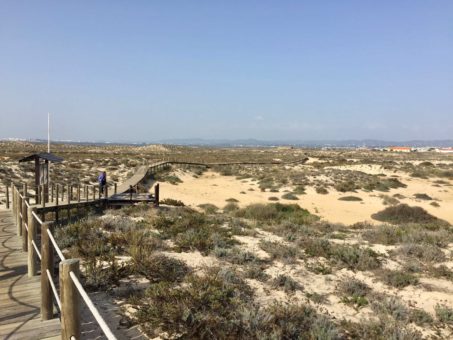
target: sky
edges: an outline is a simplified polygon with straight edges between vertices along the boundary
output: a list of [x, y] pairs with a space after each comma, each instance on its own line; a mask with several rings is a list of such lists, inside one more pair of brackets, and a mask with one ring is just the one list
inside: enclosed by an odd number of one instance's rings
[[62, 140], [144, 142], [173, 138], [293, 140], [372, 139], [388, 140], [431, 139], [453, 139], [453, 1], [395, 0], [370, 1], [362, 0], [289, 1], [285, 0], [165, 1], [40, 1], [0, 0], [0, 138], [47, 138], [47, 112], [52, 116], [52, 138]]

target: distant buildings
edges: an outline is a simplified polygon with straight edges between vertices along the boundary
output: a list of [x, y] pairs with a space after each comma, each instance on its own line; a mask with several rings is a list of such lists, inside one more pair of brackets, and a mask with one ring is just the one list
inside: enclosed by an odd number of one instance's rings
[[414, 148], [402, 146], [394, 146], [386, 148], [388, 150], [386, 151], [397, 152], [408, 152], [417, 151]]
[[377, 150], [392, 152], [401, 152], [405, 153], [414, 152], [430, 152], [449, 153], [453, 153], [453, 147], [437, 148], [439, 147], [417, 147], [397, 146], [392, 146], [390, 147], [382, 148]]
[[435, 150], [436, 152], [445, 153], [453, 153], [453, 147], [448, 147], [450, 148], [436, 148]]

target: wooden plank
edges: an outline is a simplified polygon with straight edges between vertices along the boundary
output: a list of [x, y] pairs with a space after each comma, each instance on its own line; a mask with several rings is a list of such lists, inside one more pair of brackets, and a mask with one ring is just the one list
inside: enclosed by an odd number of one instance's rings
[[17, 339], [30, 339], [51, 338], [59, 335], [61, 331], [59, 319], [54, 319], [43, 322], [40, 319], [40, 307], [41, 303], [40, 284], [40, 277], [36, 276], [32, 278], [27, 278], [27, 253], [22, 251], [22, 243], [19, 237], [14, 237], [16, 229], [12, 213], [13, 212], [0, 210], [0, 218], [1, 222], [0, 235], [0, 261], [1, 265], [0, 284], [0, 338]]

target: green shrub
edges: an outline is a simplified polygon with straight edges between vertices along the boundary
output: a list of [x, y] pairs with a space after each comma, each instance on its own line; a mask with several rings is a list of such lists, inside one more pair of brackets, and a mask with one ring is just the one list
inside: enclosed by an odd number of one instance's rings
[[133, 258], [133, 268], [137, 274], [138, 273], [144, 276], [152, 282], [159, 282], [163, 281], [174, 282], [178, 282], [182, 280], [189, 271], [189, 269], [183, 261], [162, 255], [157, 255], [149, 254], [145, 257]]
[[374, 312], [378, 314], [387, 314], [396, 320], [401, 321], [408, 321], [410, 317], [410, 311], [401, 301], [401, 300], [396, 297], [392, 296], [388, 297], [389, 296], [377, 296], [377, 298], [372, 302], [371, 307]]
[[413, 322], [419, 326], [422, 326], [433, 323], [433, 318], [430, 314], [425, 311], [421, 309], [411, 309], [409, 318], [410, 322]]
[[324, 187], [317, 186], [315, 189], [318, 194], [324, 194], [322, 195], [328, 194], [328, 190]]
[[453, 310], [452, 308], [445, 305], [437, 304], [435, 307], [435, 312], [437, 317], [440, 322], [444, 323], [453, 324]]
[[289, 276], [282, 274], [281, 274], [274, 278], [274, 279], [272, 283], [273, 287], [277, 288], [281, 288], [287, 293], [291, 293], [297, 290], [302, 290], [303, 288], [301, 285]]
[[174, 206], [185, 206], [185, 205], [182, 201], [170, 198], [167, 198], [159, 201], [160, 204]]
[[356, 308], [360, 308], [368, 304], [367, 295], [371, 290], [369, 286], [362, 282], [356, 279], [352, 278], [348, 278], [340, 282], [339, 287], [340, 294], [342, 295], [341, 301], [344, 303], [353, 305]]
[[154, 225], [160, 232], [161, 237], [166, 238], [171, 238], [174, 242], [177, 250], [182, 251], [194, 250], [196, 249], [205, 254], [216, 247], [228, 247], [236, 243], [232, 238], [231, 232], [221, 226], [223, 221], [214, 216], [209, 216], [187, 208], [179, 208], [168, 212], [159, 214], [154, 221]]
[[281, 243], [277, 242], [267, 241], [261, 240], [259, 244], [260, 248], [266, 252], [270, 255], [272, 259], [276, 259], [281, 260], [288, 263], [294, 263], [299, 256], [299, 252], [297, 248], [292, 246], [285, 245]]
[[443, 251], [439, 247], [429, 244], [415, 244], [411, 243], [409, 244], [405, 244], [397, 249], [397, 253], [404, 256], [418, 259], [424, 262], [441, 262], [445, 260], [445, 255]]
[[298, 200], [299, 198], [293, 193], [286, 193], [281, 196], [282, 199], [291, 200]]
[[404, 223], [421, 223], [434, 225], [439, 226], [448, 226], [449, 224], [445, 221], [441, 220], [434, 216], [430, 215], [427, 211], [420, 207], [411, 207], [406, 204], [399, 204], [399, 205], [388, 207], [381, 211], [372, 215], [372, 218], [383, 222], [387, 222], [395, 224]]
[[237, 203], [229, 202], [231, 203], [226, 204], [224, 208], [223, 209], [224, 212], [228, 213], [233, 212], [239, 210], [239, 207]]
[[240, 319], [239, 309], [249, 304], [253, 295], [251, 289], [233, 272], [227, 269], [209, 268], [202, 275], [196, 274], [190, 274], [186, 277], [185, 284], [176, 286], [168, 282], [161, 282], [152, 285], [147, 289], [144, 297], [137, 301], [139, 305], [136, 315], [137, 320], [147, 334], [151, 336], [159, 336], [154, 331], [165, 332], [170, 336], [175, 336], [187, 338], [224, 338], [234, 334], [239, 335], [244, 332]]
[[333, 248], [331, 257], [339, 267], [345, 267], [352, 270], [361, 270], [361, 271], [377, 269], [381, 266], [381, 261], [378, 254], [370, 248], [361, 248], [355, 245], [351, 246], [341, 245], [337, 245]]
[[425, 200], [432, 200], [432, 199], [429, 195], [422, 193], [417, 193], [413, 195], [415, 196], [414, 197], [418, 199]]
[[285, 221], [301, 224], [311, 223], [319, 219], [317, 216], [311, 214], [306, 210], [295, 204], [268, 203], [270, 204], [253, 204], [241, 209], [236, 212], [236, 216], [268, 223], [271, 224], [279, 223]]
[[354, 196], [344, 196], [342, 197], [341, 197], [337, 200], [346, 201], [363, 201], [362, 198]]
[[403, 288], [410, 285], [414, 285], [418, 284], [419, 280], [415, 275], [411, 273], [398, 270], [383, 270], [379, 275], [383, 280], [387, 284], [393, 287], [398, 288]]
[[203, 204], [198, 205], [198, 207], [202, 209], [203, 209], [205, 213], [209, 214], [213, 214], [217, 212], [219, 208], [213, 204], [207, 203]]

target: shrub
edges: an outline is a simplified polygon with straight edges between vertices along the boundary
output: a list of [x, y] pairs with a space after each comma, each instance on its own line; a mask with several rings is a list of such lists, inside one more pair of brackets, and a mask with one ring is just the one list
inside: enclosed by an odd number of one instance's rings
[[270, 204], [252, 204], [237, 211], [236, 216], [268, 223], [271, 224], [287, 221], [299, 224], [303, 224], [310, 223], [319, 219], [317, 216], [311, 214], [306, 210], [295, 204], [268, 203]]
[[166, 282], [151, 285], [146, 291], [144, 298], [140, 300], [140, 305], [136, 317], [148, 335], [155, 335], [154, 330], [158, 329], [171, 335], [188, 338], [204, 338], [213, 336], [217, 338], [222, 337], [240, 332], [240, 326], [230, 321], [238, 319], [238, 309], [251, 300], [252, 291], [235, 273], [227, 269], [209, 268], [202, 275], [192, 274], [188, 275], [184, 285], [176, 286]]
[[341, 197], [337, 200], [346, 201], [363, 201], [362, 198], [354, 196], [344, 196], [342, 197]]
[[305, 194], [305, 190], [306, 190], [304, 186], [302, 185], [298, 185], [293, 189], [293, 193], [295, 194], [299, 194], [300, 195]]
[[418, 199], [425, 200], [432, 200], [432, 199], [429, 195], [422, 193], [417, 193], [413, 195], [415, 196], [414, 197]]
[[312, 257], [319, 257], [330, 258], [332, 251], [332, 247], [330, 243], [327, 239], [321, 238], [304, 238], [299, 240], [298, 244], [300, 248], [304, 250], [305, 254]]
[[372, 302], [371, 307], [374, 312], [380, 314], [384, 313], [389, 315], [396, 320], [401, 321], [407, 321], [410, 316], [410, 310], [402, 303], [400, 299], [392, 296], [389, 297], [385, 296], [379, 296]]
[[226, 202], [233, 203], [238, 203], [239, 201], [237, 199], [233, 198], [230, 198], [226, 199]]
[[95, 258], [91, 258], [82, 264], [83, 269], [82, 280], [83, 285], [90, 291], [101, 290], [107, 290], [118, 284], [120, 279], [128, 276], [131, 272], [130, 266], [125, 264], [118, 265], [113, 255], [111, 256], [105, 265]]
[[272, 283], [273, 286], [277, 288], [283, 288], [286, 293], [290, 293], [295, 291], [298, 290], [302, 290], [303, 288], [301, 285], [289, 276], [281, 274], [274, 278], [274, 279]]
[[414, 330], [404, 322], [396, 321], [392, 318], [383, 316], [376, 320], [365, 320], [359, 323], [355, 323], [344, 321], [343, 320], [342, 325], [348, 332], [351, 339], [373, 339], [384, 340], [388, 339], [401, 340], [422, 340], [423, 338], [422, 334], [419, 330]]
[[435, 307], [435, 312], [437, 317], [439, 321], [444, 323], [453, 324], [453, 309], [445, 305], [437, 304]]
[[434, 225], [439, 226], [445, 226], [449, 224], [445, 221], [441, 220], [434, 216], [430, 215], [427, 211], [420, 207], [411, 207], [406, 204], [399, 204], [399, 205], [388, 207], [381, 211], [372, 215], [372, 218], [383, 222], [387, 222], [395, 224], [404, 223], [422, 223]]
[[134, 258], [134, 270], [144, 276], [152, 282], [159, 282], [163, 281], [174, 282], [178, 282], [182, 280], [189, 271], [189, 269], [183, 261], [162, 255], [157, 255], [149, 254], [146, 257]]
[[333, 249], [332, 254], [332, 259], [341, 267], [345, 267], [352, 270], [362, 270], [360, 271], [377, 269], [381, 266], [381, 262], [377, 253], [369, 248], [361, 248], [357, 246], [336, 245]]
[[217, 246], [224, 247], [228, 247], [235, 243], [233, 239], [230, 231], [220, 226], [223, 222], [215, 216], [209, 216], [187, 208], [179, 208], [160, 215], [154, 220], [155, 227], [160, 231], [160, 235], [164, 238], [172, 238], [178, 251], [184, 251], [196, 249], [203, 253], [207, 253]]
[[400, 203], [398, 199], [395, 197], [390, 196], [386, 195], [380, 195], [380, 196], [383, 200], [383, 204], [386, 205], [392, 205], [390, 206], [396, 205]]
[[433, 322], [433, 318], [430, 314], [425, 311], [421, 309], [411, 309], [409, 318], [410, 322], [413, 322], [418, 325], [421, 326], [428, 324], [430, 324]]
[[328, 194], [328, 190], [324, 187], [317, 186], [316, 189], [315, 189], [318, 194], [324, 194], [322, 195]]
[[291, 200], [298, 200], [299, 198], [293, 193], [286, 193], [281, 196], [282, 199]]
[[244, 274], [246, 278], [253, 279], [263, 282], [267, 281], [270, 277], [269, 275], [264, 272], [264, 268], [262, 266], [258, 265], [248, 265], [244, 270]]
[[223, 211], [227, 213], [232, 212], [239, 210], [239, 207], [237, 203], [231, 202], [227, 204], [226, 204], [224, 208], [223, 207]]
[[159, 201], [160, 204], [174, 206], [185, 206], [185, 205], [182, 201], [170, 198], [167, 198]]
[[272, 196], [267, 199], [270, 201], [277, 201], [280, 199], [278, 197]]
[[445, 255], [441, 249], [436, 246], [429, 244], [415, 244], [411, 243], [409, 244], [405, 244], [398, 248], [397, 252], [401, 255], [418, 259], [424, 262], [441, 262], [445, 260]]
[[403, 233], [404, 231], [400, 228], [388, 225], [382, 225], [370, 230], [366, 230], [362, 235], [364, 239], [371, 243], [377, 243], [387, 245], [393, 245], [402, 242]]
[[339, 182], [334, 185], [334, 187], [337, 191], [342, 192], [354, 192], [358, 189], [360, 188], [352, 181], [347, 181], [343, 182]]
[[353, 305], [357, 308], [360, 308], [368, 304], [368, 300], [366, 299], [366, 295], [371, 291], [370, 287], [364, 283], [356, 279], [352, 278], [348, 278], [340, 282], [339, 289], [340, 293], [342, 296], [342, 302]]
[[260, 248], [266, 252], [270, 255], [272, 259], [278, 259], [288, 263], [294, 263], [299, 255], [299, 252], [297, 248], [292, 246], [288, 246], [278, 242], [267, 241], [261, 240], [259, 244]]
[[207, 203], [203, 204], [198, 205], [198, 207], [202, 209], [203, 209], [205, 213], [209, 214], [213, 214], [217, 212], [218, 211], [218, 207], [213, 204]]
[[398, 288], [403, 288], [410, 285], [414, 285], [418, 284], [419, 281], [417, 277], [411, 273], [397, 270], [396, 271], [390, 270], [383, 270], [380, 274], [380, 276], [384, 281], [387, 284], [393, 287]]

